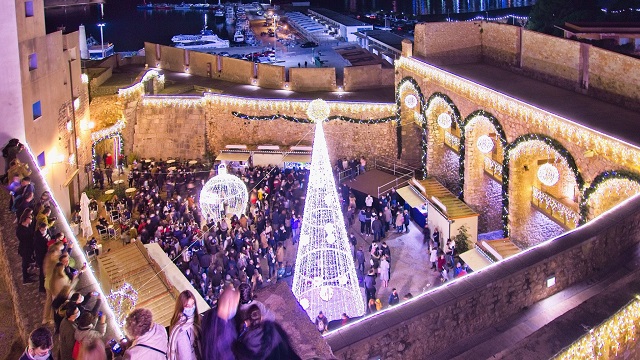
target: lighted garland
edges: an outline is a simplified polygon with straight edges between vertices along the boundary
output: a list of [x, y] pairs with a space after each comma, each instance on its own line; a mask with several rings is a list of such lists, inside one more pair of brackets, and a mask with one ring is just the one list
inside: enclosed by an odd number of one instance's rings
[[[504, 154], [502, 194], [502, 204], [503, 232], [504, 237], [509, 237], [509, 225], [508, 221], [509, 209], [509, 172], [510, 152], [519, 145], [525, 142], [535, 140], [542, 142], [549, 146], [559, 154], [567, 163], [569, 167], [574, 174], [578, 189], [582, 192], [584, 185], [584, 181], [572, 155], [563, 145], [556, 140], [548, 137], [542, 134], [537, 134], [526, 134], [519, 137], [504, 148]], [[582, 215], [579, 223], [585, 222]]]
[[91, 167], [94, 171], [96, 167], [96, 160], [95, 162], [96, 154], [96, 145], [102, 141], [117, 137], [119, 142], [119, 147], [120, 151], [118, 155], [119, 156], [114, 159], [116, 167], [120, 159], [124, 157], [124, 141], [121, 132], [117, 132], [115, 133], [111, 133], [99, 138], [94, 139], [96, 140], [92, 140], [92, 150]]
[[589, 187], [585, 189], [581, 197], [580, 206], [580, 224], [584, 224], [587, 220], [589, 209], [588, 202], [590, 198], [598, 189], [602, 184], [609, 180], [616, 179], [633, 181], [640, 184], [640, 175], [636, 173], [623, 170], [609, 170], [597, 175], [591, 183]]
[[[397, 141], [397, 158], [400, 159], [402, 152], [402, 134], [401, 113], [402, 105], [401, 93], [406, 87], [411, 86], [416, 93], [417, 92], [419, 112], [422, 118], [425, 119], [425, 111], [427, 102], [425, 102], [424, 96], [417, 81], [411, 77], [405, 77], [399, 81], [396, 87], [396, 111], [397, 125], [396, 129]], [[426, 121], [422, 121], [421, 128], [422, 126], [421, 161], [422, 179], [427, 177], [426, 157], [427, 151], [427, 132]]]
[[591, 330], [573, 343], [554, 356], [552, 360], [593, 359], [605, 359], [618, 357], [624, 353], [626, 349], [635, 345], [637, 333], [637, 328], [640, 324], [640, 299], [634, 299], [605, 321]]
[[[313, 123], [309, 119], [290, 116], [281, 114], [277, 114], [262, 116], [249, 115], [233, 111], [231, 114], [236, 117], [245, 120], [251, 120], [268, 121], [282, 119], [298, 123], [309, 124]], [[344, 121], [349, 123], [371, 125], [385, 123], [396, 120], [396, 116], [392, 116], [376, 119], [358, 119], [340, 115], [332, 115], [327, 118], [327, 121], [336, 120]]]
[[[483, 117], [491, 123], [496, 131], [498, 139], [504, 150], [507, 146], [508, 142], [507, 141], [506, 135], [500, 123], [494, 115], [484, 110], [477, 110], [467, 116], [460, 126], [461, 133], [459, 153], [459, 175], [461, 184], [460, 188], [461, 193], [459, 195], [460, 199], [464, 200], [464, 184], [465, 178], [464, 179], [466, 148], [465, 145], [466, 135], [466, 128], [476, 117]], [[505, 150], [504, 154], [506, 154]]]
[[125, 320], [128, 315], [136, 306], [138, 298], [138, 292], [133, 288], [131, 284], [125, 282], [121, 287], [115, 290], [111, 290], [111, 293], [107, 296], [107, 300], [110, 306], [113, 310], [116, 317], [115, 320], [120, 327], [124, 327]]

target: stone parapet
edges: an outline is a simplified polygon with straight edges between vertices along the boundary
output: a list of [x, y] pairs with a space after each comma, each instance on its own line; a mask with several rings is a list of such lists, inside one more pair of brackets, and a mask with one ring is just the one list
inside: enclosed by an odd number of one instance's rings
[[[415, 299], [332, 333], [326, 339], [339, 359], [368, 359], [377, 357], [387, 359], [424, 359], [468, 337], [513, 315], [547, 297], [597, 274], [607, 267], [616, 266], [640, 240], [640, 197], [636, 196], [622, 205], [575, 231], [561, 236], [490, 267], [423, 294]], [[546, 279], [555, 278], [555, 285], [549, 287]], [[426, 333], [430, 341], [425, 340]]]

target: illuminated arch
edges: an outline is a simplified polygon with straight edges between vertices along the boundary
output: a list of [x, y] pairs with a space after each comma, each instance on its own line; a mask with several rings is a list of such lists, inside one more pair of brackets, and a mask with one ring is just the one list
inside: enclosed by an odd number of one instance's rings
[[477, 110], [468, 115], [464, 120], [460, 126], [461, 130], [460, 149], [460, 159], [459, 170], [461, 185], [461, 191], [460, 198], [464, 200], [464, 187], [465, 155], [466, 127], [474, 120], [480, 117], [487, 119], [492, 124], [495, 129], [503, 149], [503, 163], [506, 156], [506, 149], [508, 144], [506, 135], [500, 123], [495, 116], [490, 113], [483, 110]]
[[[402, 103], [401, 94], [406, 87], [410, 87], [418, 94], [418, 104], [422, 118], [425, 118], [426, 105], [424, 96], [418, 83], [413, 77], [407, 76], [398, 82], [396, 89], [397, 122], [397, 142], [398, 146], [397, 153], [397, 158], [400, 159], [402, 151], [402, 134], [401, 113]], [[427, 143], [427, 138], [426, 134], [427, 130], [425, 121], [422, 121], [421, 128], [422, 128], [421, 151], [421, 162], [422, 178], [426, 177], [426, 169]]]
[[623, 170], [609, 170], [601, 173], [596, 176], [588, 188], [586, 188], [582, 194], [580, 204], [580, 211], [582, 223], [586, 222], [589, 214], [589, 205], [588, 203], [591, 198], [603, 184], [611, 180], [625, 180], [636, 183], [640, 187], [640, 175], [636, 173]]
[[[580, 192], [583, 192], [584, 180], [577, 166], [574, 158], [566, 148], [556, 140], [545, 135], [541, 134], [532, 133], [523, 135], [515, 139], [512, 143], [508, 144], [504, 150], [503, 176], [502, 193], [503, 198], [502, 200], [503, 204], [502, 213], [504, 227], [503, 232], [505, 237], [509, 237], [509, 226], [508, 222], [509, 208], [509, 164], [511, 151], [527, 141], [541, 141], [550, 147], [560, 155], [566, 162], [574, 175], [575, 181]], [[584, 223], [582, 218], [580, 223]]]

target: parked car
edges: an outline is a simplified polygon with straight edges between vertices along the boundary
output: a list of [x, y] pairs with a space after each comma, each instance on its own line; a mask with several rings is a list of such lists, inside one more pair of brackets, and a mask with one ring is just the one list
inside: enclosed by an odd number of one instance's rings
[[270, 62], [274, 62], [276, 61], [276, 57], [275, 54], [271, 53], [273, 54], [269, 54], [268, 57], [268, 58]]
[[228, 57], [231, 55], [227, 52], [220, 52], [218, 55], [226, 57]]
[[317, 43], [309, 41], [309, 42], [304, 43], [299, 46], [303, 48], [308, 48], [317, 47], [318, 45]]

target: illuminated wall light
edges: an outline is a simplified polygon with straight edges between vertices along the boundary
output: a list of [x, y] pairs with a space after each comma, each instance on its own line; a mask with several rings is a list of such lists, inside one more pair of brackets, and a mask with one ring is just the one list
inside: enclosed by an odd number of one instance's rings
[[62, 153], [55, 151], [51, 153], [51, 156], [52, 162], [56, 164], [62, 163], [65, 159], [64, 155]]
[[83, 73], [82, 75], [81, 73], [81, 82], [84, 84], [88, 84], [89, 82], [89, 78], [87, 74]]
[[558, 169], [553, 165], [549, 163], [544, 163], [539, 167], [537, 172], [537, 176], [541, 183], [547, 186], [552, 186], [556, 184], [559, 180], [560, 175]]
[[416, 107], [418, 103], [418, 101], [417, 97], [413, 94], [410, 94], [406, 96], [404, 100], [405, 105], [410, 109], [412, 109]]
[[68, 163], [73, 166], [74, 164], [75, 166], [76, 160], [75, 154], [71, 154], [68, 159]]
[[448, 113], [442, 113], [438, 116], [437, 120], [437, 124], [438, 123], [440, 127], [446, 129], [446, 128], [450, 128], [452, 123], [452, 118], [450, 114]]
[[556, 278], [555, 276], [551, 276], [546, 279], [546, 287], [549, 288], [553, 286], [555, 286], [556, 282]]
[[66, 128], [68, 132], [72, 132], [73, 130], [73, 123], [70, 121], [69, 120], [66, 124]]
[[75, 110], [78, 110], [80, 107], [80, 100], [81, 99], [77, 98], [73, 100], [73, 105]]
[[81, 146], [81, 140], [78, 136], [78, 138], [76, 138], [76, 146], [79, 147]]
[[253, 86], [257, 85], [257, 80], [256, 78], [252, 78], [251, 82]]
[[481, 152], [486, 154], [491, 152], [492, 151], [494, 147], [494, 143], [492, 139], [487, 135], [483, 135], [478, 138], [476, 145], [477, 147]]
[[185, 66], [184, 72], [187, 73], [189, 73], [189, 67], [187, 66]]
[[[89, 284], [96, 284], [97, 291], [98, 291], [103, 299], [107, 299], [107, 297], [103, 291], [95, 275], [94, 269], [91, 267], [91, 263], [82, 250], [82, 247], [75, 236], [65, 216], [57, 220], [58, 225], [63, 227], [66, 238], [74, 243], [74, 253], [79, 255], [82, 262], [87, 264], [87, 271], [85, 273], [90, 277]], [[107, 304], [105, 304], [110, 328], [114, 330], [119, 339], [120, 338], [125, 337], [121, 327], [115, 322], [116, 317], [112, 308]], [[44, 191], [49, 191], [51, 202], [54, 208], [61, 214], [63, 214], [61, 207], [55, 197], [55, 193], [50, 188], [45, 179], [46, 179], [45, 172], [40, 169], [36, 165], [37, 171], [41, 173], [43, 180]], [[37, 165], [37, 159], [27, 143], [25, 147], [33, 163]]]
[[556, 134], [584, 148], [597, 150], [602, 157], [624, 166], [635, 169], [640, 169], [640, 149], [636, 146], [610, 136], [539, 108], [512, 97], [425, 63], [415, 58], [402, 57], [395, 62], [397, 69], [405, 69], [412, 72], [424, 80], [435, 83], [486, 108], [496, 109], [505, 115], [520, 119], [526, 122], [531, 128], [527, 131], [534, 132], [541, 131], [545, 133]]

